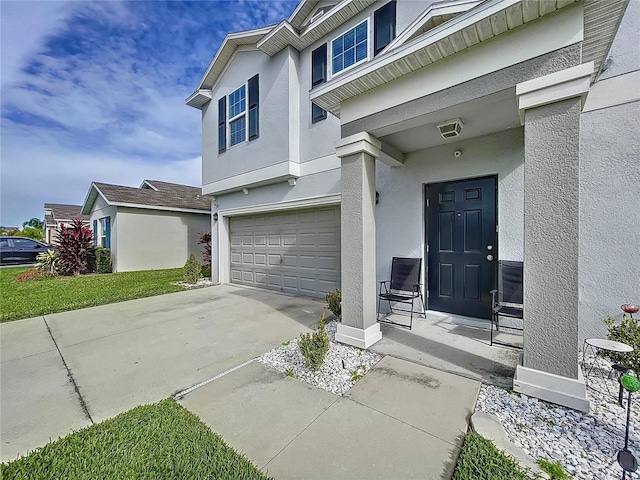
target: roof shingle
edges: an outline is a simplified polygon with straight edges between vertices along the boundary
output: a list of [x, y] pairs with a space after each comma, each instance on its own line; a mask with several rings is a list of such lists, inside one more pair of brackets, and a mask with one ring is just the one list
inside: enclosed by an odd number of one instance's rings
[[143, 182], [152, 186], [158, 190], [146, 188], [138, 188], [94, 182], [95, 187], [99, 190], [109, 203], [124, 203], [145, 206], [166, 207], [166, 208], [210, 211], [211, 207], [211, 203], [210, 198], [202, 195], [200, 187], [196, 187], [160, 181], [154, 180], [146, 180]]

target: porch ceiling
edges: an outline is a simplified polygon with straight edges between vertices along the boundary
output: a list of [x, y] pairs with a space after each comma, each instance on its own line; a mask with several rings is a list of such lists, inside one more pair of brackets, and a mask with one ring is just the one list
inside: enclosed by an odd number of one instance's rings
[[[404, 153], [408, 153], [432, 147], [437, 145], [446, 144], [520, 127], [517, 101], [514, 87], [502, 91], [417, 117], [368, 132]], [[439, 123], [459, 116], [464, 125], [460, 136], [450, 139], [443, 139], [435, 125]]]

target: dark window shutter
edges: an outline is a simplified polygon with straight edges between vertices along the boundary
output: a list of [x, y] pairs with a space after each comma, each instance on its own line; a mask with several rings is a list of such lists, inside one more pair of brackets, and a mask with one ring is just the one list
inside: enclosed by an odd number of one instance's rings
[[223, 97], [218, 100], [218, 152], [220, 153], [226, 151], [226, 96]]
[[98, 222], [99, 221], [95, 220], [93, 222], [93, 244], [95, 247], [98, 243]]
[[327, 44], [323, 44], [312, 52], [312, 88], [320, 84], [326, 82], [327, 78]]
[[388, 3], [374, 12], [374, 55], [377, 55], [381, 51], [395, 38], [396, 32], [396, 0], [393, 0]]
[[312, 103], [312, 123], [314, 123], [318, 122], [327, 118], [327, 112], [323, 109], [314, 103]]
[[257, 74], [248, 80], [248, 139], [252, 140], [259, 137], [259, 75]]
[[110, 217], [106, 217], [105, 220], [105, 231], [106, 229], [105, 235], [106, 239], [105, 241], [105, 245], [106, 249], [111, 247], [110, 242], [110, 236], [111, 232], [110, 223]]

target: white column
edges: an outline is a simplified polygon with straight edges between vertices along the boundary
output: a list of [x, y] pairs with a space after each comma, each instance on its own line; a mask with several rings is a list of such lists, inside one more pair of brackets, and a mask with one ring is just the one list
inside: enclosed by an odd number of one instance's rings
[[580, 115], [589, 87], [593, 63], [578, 66], [519, 84], [516, 89], [521, 118], [525, 133], [524, 238], [524, 349], [514, 380], [514, 389], [519, 392], [587, 412], [589, 408], [584, 379], [578, 364], [578, 253], [579, 229], [579, 161]]
[[376, 307], [377, 295], [376, 286], [375, 161], [381, 154], [381, 142], [365, 132], [342, 139], [336, 147], [336, 154], [341, 160], [341, 265], [342, 287], [342, 322], [337, 326], [336, 341], [366, 349], [383, 337], [376, 316]]

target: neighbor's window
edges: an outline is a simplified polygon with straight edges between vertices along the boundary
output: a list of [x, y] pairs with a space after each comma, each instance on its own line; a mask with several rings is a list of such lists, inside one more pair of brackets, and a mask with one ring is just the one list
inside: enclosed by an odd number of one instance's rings
[[110, 248], [110, 217], [104, 217], [99, 220], [100, 224], [100, 231], [99, 244], [101, 247]]
[[367, 59], [368, 53], [368, 20], [365, 21], [338, 37], [332, 41], [332, 73], [335, 74]]

